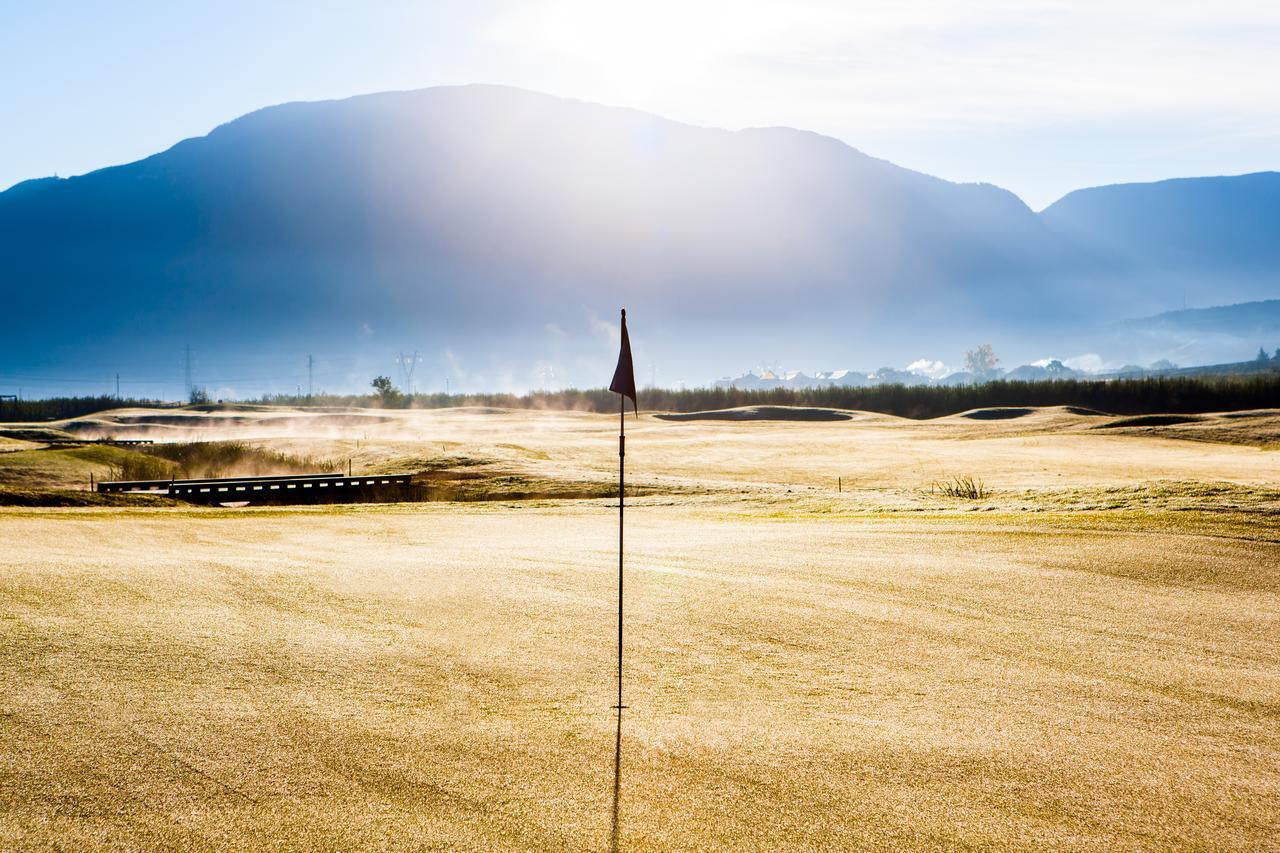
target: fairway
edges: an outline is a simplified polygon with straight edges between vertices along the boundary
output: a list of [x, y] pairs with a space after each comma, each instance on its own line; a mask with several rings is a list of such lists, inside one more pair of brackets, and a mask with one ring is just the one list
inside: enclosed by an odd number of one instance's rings
[[[1096, 427], [1097, 417], [1043, 409], [1015, 419], [910, 421], [862, 413], [836, 422], [665, 422], [647, 415], [628, 425], [628, 477], [642, 492], [628, 506], [626, 710], [622, 730], [619, 837], [623, 848], [1082, 847], [1263, 849], [1280, 840], [1280, 453], [1265, 448], [1275, 416], [1192, 425], [1207, 437]], [[602, 848], [610, 844], [615, 752], [614, 684], [616, 500], [594, 499], [223, 509], [175, 507], [0, 508], [0, 846]], [[283, 451], [355, 459], [368, 470], [447, 464], [537, 482], [609, 483], [617, 416], [459, 411], [411, 413], [365, 427], [241, 426], [246, 438]], [[992, 494], [969, 502], [930, 493], [932, 481], [959, 474], [981, 477]], [[31, 476], [45, 451], [17, 450], [12, 470]]]

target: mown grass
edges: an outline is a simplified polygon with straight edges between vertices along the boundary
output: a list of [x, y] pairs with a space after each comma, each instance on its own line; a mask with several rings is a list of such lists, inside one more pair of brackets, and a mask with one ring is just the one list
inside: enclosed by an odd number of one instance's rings
[[143, 495], [103, 494], [95, 491], [58, 489], [34, 489], [0, 485], [0, 506], [13, 507], [137, 507], [166, 506], [174, 503], [167, 498]]
[[140, 456], [136, 450], [102, 445], [40, 450], [23, 450], [7, 453], [0, 457], [0, 485], [15, 487], [31, 490], [46, 489], [89, 489], [91, 476], [98, 480], [106, 479], [113, 470]]
[[[620, 808], [622, 849], [859, 848], [1267, 848], [1279, 829], [1274, 769], [1280, 754], [1274, 559], [1280, 545], [1180, 529], [1118, 513], [814, 519], [800, 525], [688, 513], [686, 505], [639, 507], [629, 525], [627, 671]], [[602, 503], [528, 509], [436, 505], [227, 511], [100, 509], [7, 513], [4, 526], [14, 541], [0, 579], [0, 734], [6, 781], [0, 784], [0, 845], [8, 847], [364, 847], [596, 849], [608, 846], [613, 782], [613, 550], [617, 512]]]

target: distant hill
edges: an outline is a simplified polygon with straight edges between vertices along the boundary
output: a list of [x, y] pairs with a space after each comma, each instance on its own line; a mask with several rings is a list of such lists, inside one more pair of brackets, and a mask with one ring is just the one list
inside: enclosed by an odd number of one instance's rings
[[1127, 320], [1107, 327], [1102, 347], [1109, 349], [1116, 359], [1131, 360], [1146, 364], [1158, 358], [1170, 360], [1182, 366], [1227, 364], [1251, 359], [1260, 347], [1270, 354], [1280, 347], [1280, 300], [1267, 300], [1223, 306], [1173, 311], [1149, 317]]
[[1150, 183], [1113, 185], [1073, 191], [1043, 211], [1041, 217], [1055, 231], [1133, 268], [1176, 271], [1180, 273], [1205, 271], [1259, 273], [1277, 281], [1280, 265], [1280, 172], [1266, 172], [1229, 177], [1181, 178]]
[[[0, 281], [11, 326], [0, 340], [0, 360], [13, 370], [120, 369], [177, 375], [179, 348], [189, 342], [235, 386], [292, 390], [294, 379], [262, 366], [316, 351], [333, 367], [325, 381], [349, 388], [372, 371], [394, 372], [389, 353], [409, 345], [432, 353], [421, 373], [500, 387], [529, 387], [547, 364], [576, 384], [598, 383], [612, 353], [605, 326], [623, 303], [634, 309], [638, 359], [660, 362], [666, 379], [710, 377], [760, 360], [762, 348], [808, 363], [902, 362], [995, 338], [1011, 358], [1037, 359], [1051, 332], [1165, 307], [1185, 297], [1244, 298], [1275, 294], [1276, 248], [1259, 235], [1277, 222], [1275, 176], [1248, 176], [1180, 189], [1106, 188], [1073, 193], [1038, 216], [1011, 193], [987, 184], [956, 184], [877, 160], [833, 139], [784, 127], [730, 131], [693, 127], [641, 113], [499, 87], [466, 85], [265, 108], [143, 160], [73, 178], [27, 181], [0, 194]], [[1171, 285], [1169, 235], [1176, 235], [1199, 278]]]
[[1119, 325], [1127, 329], [1140, 330], [1174, 329], [1183, 332], [1200, 332], [1214, 334], [1225, 334], [1243, 338], [1257, 337], [1261, 343], [1280, 337], [1280, 299], [1230, 305], [1172, 311], [1149, 317], [1125, 321]]

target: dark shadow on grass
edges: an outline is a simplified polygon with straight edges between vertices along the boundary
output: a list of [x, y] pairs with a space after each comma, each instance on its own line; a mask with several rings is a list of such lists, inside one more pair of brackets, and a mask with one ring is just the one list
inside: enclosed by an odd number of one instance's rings
[[1113, 428], [1167, 426], [1200, 422], [1206, 419], [1191, 415], [1182, 415], [1163, 414], [1159, 415], [1145, 415], [1123, 418], [1098, 425], [1094, 429], [1106, 429]]

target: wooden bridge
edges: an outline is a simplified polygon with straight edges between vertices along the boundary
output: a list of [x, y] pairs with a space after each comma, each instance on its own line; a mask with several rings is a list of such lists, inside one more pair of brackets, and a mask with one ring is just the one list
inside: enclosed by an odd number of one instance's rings
[[155, 444], [153, 440], [145, 439], [86, 439], [64, 438], [51, 438], [42, 440], [48, 447], [62, 449], [69, 447], [100, 445], [128, 447], [135, 446], [147, 446]]
[[377, 500], [380, 495], [410, 486], [413, 474], [346, 476], [339, 474], [293, 475], [175, 480], [108, 481], [97, 483], [97, 491], [104, 493], [123, 493], [163, 495], [195, 503], [318, 503]]

